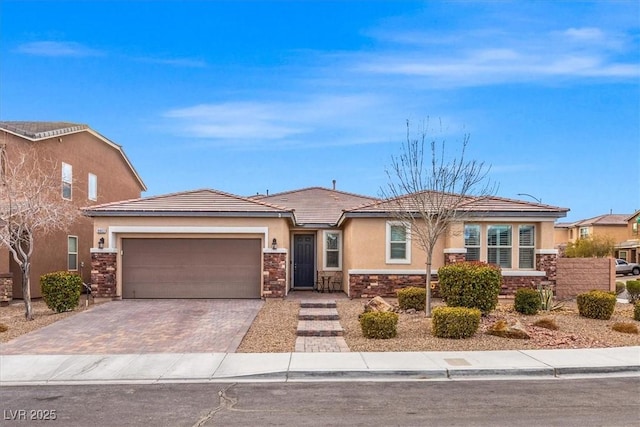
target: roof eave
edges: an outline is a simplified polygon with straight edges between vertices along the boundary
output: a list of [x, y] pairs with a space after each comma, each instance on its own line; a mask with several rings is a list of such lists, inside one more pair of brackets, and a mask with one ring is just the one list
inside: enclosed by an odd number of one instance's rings
[[274, 217], [277, 218], [293, 218], [292, 212], [245, 212], [239, 211], [227, 212], [215, 211], [217, 212], [207, 211], [144, 211], [140, 210], [136, 211], [132, 210], [125, 211], [119, 210], [101, 210], [99, 211], [88, 209], [83, 211], [84, 215], [90, 217], [177, 217], [230, 217], [237, 218], [241, 217], [256, 218]]

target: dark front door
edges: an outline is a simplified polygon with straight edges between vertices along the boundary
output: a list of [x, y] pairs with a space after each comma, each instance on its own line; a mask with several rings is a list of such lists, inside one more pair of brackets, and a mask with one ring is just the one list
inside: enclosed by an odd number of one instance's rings
[[314, 286], [315, 273], [314, 271], [315, 249], [315, 240], [314, 235], [308, 234], [303, 235], [294, 235], [294, 287], [308, 287], [310, 288]]

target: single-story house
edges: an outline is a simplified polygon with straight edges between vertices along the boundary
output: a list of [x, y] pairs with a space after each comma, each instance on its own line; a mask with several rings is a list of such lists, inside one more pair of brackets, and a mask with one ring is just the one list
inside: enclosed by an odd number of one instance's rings
[[[415, 239], [411, 239], [411, 226], [398, 221], [389, 211], [389, 201], [321, 187], [312, 187], [282, 193], [244, 197], [209, 189], [142, 198], [90, 207], [84, 213], [94, 220], [94, 246], [92, 250], [92, 286], [97, 296], [116, 298], [257, 298], [284, 297], [291, 290], [313, 289], [321, 272], [340, 274], [339, 289], [350, 297], [395, 296], [395, 291], [402, 286], [424, 284], [426, 269], [426, 256]], [[503, 293], [512, 293], [519, 287], [541, 282], [554, 282], [557, 251], [553, 247], [555, 219], [565, 216], [569, 209], [492, 196], [487, 199], [470, 200], [472, 207], [464, 221], [453, 223], [449, 232], [442, 236], [435, 250], [431, 274], [435, 276], [440, 266], [465, 259], [492, 262], [501, 266], [504, 278]]]

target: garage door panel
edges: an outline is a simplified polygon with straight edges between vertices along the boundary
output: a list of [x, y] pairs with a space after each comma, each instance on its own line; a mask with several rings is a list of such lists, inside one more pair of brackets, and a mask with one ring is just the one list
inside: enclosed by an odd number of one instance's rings
[[123, 239], [123, 298], [260, 298], [261, 264], [261, 241], [257, 239], [201, 239], [164, 238], [160, 239]]

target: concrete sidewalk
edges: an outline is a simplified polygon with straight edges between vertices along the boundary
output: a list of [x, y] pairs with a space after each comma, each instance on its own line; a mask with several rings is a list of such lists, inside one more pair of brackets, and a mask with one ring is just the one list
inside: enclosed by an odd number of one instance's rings
[[640, 376], [640, 346], [614, 348], [563, 350], [525, 350], [521, 351], [368, 353], [364, 352], [338, 353], [188, 353], [93, 355], [0, 355], [0, 386], [23, 385], [48, 385], [117, 384], [128, 383], [149, 384], [175, 382], [211, 382], [266, 381], [277, 382], [300, 381], [347, 381], [430, 380], [536, 378], [545, 379], [557, 377], [595, 375]]

